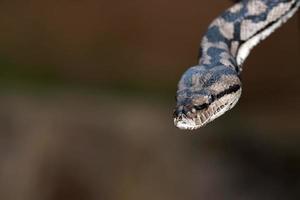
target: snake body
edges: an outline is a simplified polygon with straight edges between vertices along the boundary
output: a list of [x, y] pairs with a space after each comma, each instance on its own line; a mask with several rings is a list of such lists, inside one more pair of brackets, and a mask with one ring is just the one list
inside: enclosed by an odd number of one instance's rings
[[174, 114], [174, 125], [181, 129], [196, 129], [205, 125], [223, 114], [234, 106], [240, 97], [242, 89], [242, 84], [240, 78], [240, 74], [242, 71], [242, 65], [252, 48], [269, 35], [295, 14], [300, 5], [300, 0], [243, 0], [235, 4], [218, 17], [209, 25], [208, 29], [201, 42], [199, 61], [198, 65], [189, 68], [182, 76], [179, 82], [176, 97], [177, 102]]

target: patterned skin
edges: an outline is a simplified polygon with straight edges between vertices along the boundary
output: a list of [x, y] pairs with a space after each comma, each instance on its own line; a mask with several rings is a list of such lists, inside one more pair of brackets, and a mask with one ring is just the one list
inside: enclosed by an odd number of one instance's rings
[[182, 76], [178, 85], [178, 89], [176, 97], [177, 103], [174, 113], [174, 125], [181, 129], [196, 129], [205, 125], [232, 108], [237, 102], [241, 94], [242, 87], [240, 78], [239, 76], [242, 70], [242, 65], [252, 48], [268, 36], [290, 18], [296, 12], [300, 5], [300, 0], [245, 0], [235, 4], [212, 22], [203, 38], [201, 43], [199, 64], [188, 69]]

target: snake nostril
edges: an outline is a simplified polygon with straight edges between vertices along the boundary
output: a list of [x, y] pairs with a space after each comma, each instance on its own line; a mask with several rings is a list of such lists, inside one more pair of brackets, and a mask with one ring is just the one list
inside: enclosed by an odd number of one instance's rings
[[174, 117], [179, 117], [182, 112], [182, 110], [180, 109], [176, 109], [175, 111], [174, 109], [173, 116]]

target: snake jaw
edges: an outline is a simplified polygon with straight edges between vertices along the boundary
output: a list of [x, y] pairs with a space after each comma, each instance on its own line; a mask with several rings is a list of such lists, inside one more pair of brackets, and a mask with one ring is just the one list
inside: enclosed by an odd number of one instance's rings
[[179, 128], [180, 129], [184, 129], [182, 130], [186, 129], [191, 130], [198, 128], [197, 127], [195, 120], [192, 119], [187, 117], [188, 116], [182, 115], [177, 118], [174, 118], [174, 122], [175, 126]]
[[204, 126], [209, 122], [212, 120], [210, 120], [211, 116], [208, 113], [208, 111], [202, 112], [197, 111], [196, 115], [193, 116], [195, 117], [188, 117], [190, 116], [182, 113], [177, 117], [174, 118], [174, 125], [180, 129], [185, 130], [194, 130]]
[[184, 130], [194, 130], [204, 126], [209, 122], [212, 121], [211, 117], [204, 116], [204, 115], [199, 113], [195, 118], [189, 118], [189, 117], [184, 115], [184, 114], [178, 117], [179, 118], [174, 118], [174, 125], [178, 128]]

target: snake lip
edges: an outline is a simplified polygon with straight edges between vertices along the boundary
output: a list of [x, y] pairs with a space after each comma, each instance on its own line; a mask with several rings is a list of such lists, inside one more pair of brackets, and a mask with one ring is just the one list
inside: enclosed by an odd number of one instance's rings
[[190, 130], [194, 130], [204, 126], [210, 121], [211, 116], [206, 111], [202, 110], [203, 111], [197, 111], [191, 118], [189, 115], [182, 113], [175, 115], [174, 120], [174, 124], [177, 128], [185, 130], [185, 129]]
[[195, 129], [196, 125], [195, 121], [193, 119], [182, 113], [178, 114], [178, 115], [174, 117], [174, 124], [177, 128], [182, 129], [187, 129], [191, 130]]

